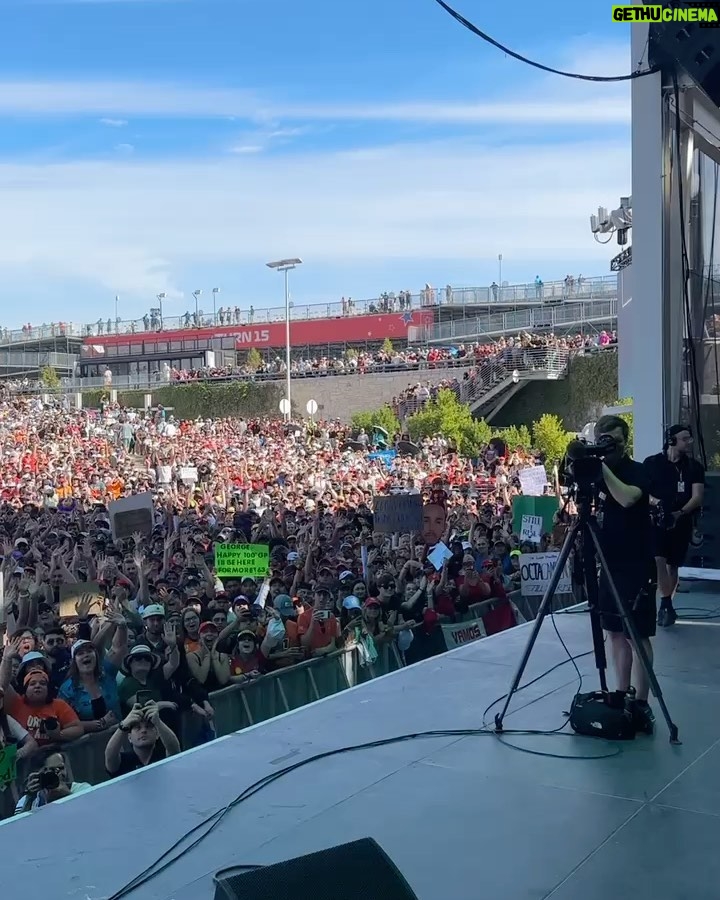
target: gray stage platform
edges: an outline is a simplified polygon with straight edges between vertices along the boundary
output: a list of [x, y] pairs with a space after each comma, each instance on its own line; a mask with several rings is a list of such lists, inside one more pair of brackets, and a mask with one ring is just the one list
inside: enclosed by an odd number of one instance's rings
[[[403, 871], [420, 900], [495, 897], [505, 900], [598, 900], [631, 896], [637, 900], [717, 900], [720, 882], [720, 633], [719, 620], [679, 625], [656, 640], [657, 669], [669, 705], [680, 728], [682, 747], [671, 747], [660, 719], [656, 736], [625, 744], [614, 758], [587, 760], [529, 756], [509, 744], [553, 754], [600, 756], [618, 746], [575, 737], [498, 737], [433, 738], [340, 756], [298, 770], [232, 811], [205, 842], [130, 897], [145, 900], [201, 900], [213, 897], [212, 872], [235, 863], [266, 864], [364, 836], [374, 836]], [[528, 632], [524, 627], [452, 652], [213, 744], [0, 827], [0, 859], [7, 895], [28, 900], [104, 900], [167, 849], [178, 837], [260, 777], [326, 749], [420, 730], [475, 728], [486, 705], [505, 691]], [[507, 727], [548, 729], [560, 725], [578, 681], [569, 663], [520, 694]], [[545, 622], [529, 672], [530, 679], [565, 657], [550, 622]], [[558, 615], [557, 625], [573, 654], [589, 648], [588, 619], [582, 615]], [[681, 595], [679, 604], [715, 609], [720, 597], [694, 593]], [[590, 656], [579, 663], [590, 687], [597, 683]]]

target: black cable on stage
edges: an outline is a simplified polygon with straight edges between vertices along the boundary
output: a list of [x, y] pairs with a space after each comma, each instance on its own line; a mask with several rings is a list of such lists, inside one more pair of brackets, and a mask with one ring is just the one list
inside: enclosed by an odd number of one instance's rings
[[655, 66], [642, 70], [638, 70], [628, 75], [614, 76], [594, 76], [570, 72], [551, 67], [528, 58], [519, 53], [512, 50], [485, 33], [442, 0], [435, 1], [455, 20], [474, 34], [512, 58], [545, 72], [578, 80], [601, 83], [614, 83], [628, 81], [658, 72], [661, 67]]
[[[521, 747], [506, 740], [507, 736], [525, 736], [578, 738], [578, 735], [561, 733], [566, 726], [567, 721], [559, 728], [552, 730], [515, 729], [505, 730], [499, 735], [484, 724], [480, 729], [435, 730], [406, 734], [322, 752], [295, 763], [261, 778], [249, 786], [227, 805], [211, 814], [185, 833], [166, 851], [128, 883], [110, 896], [107, 900], [121, 900], [169, 868], [184, 854], [189, 852], [201, 843], [233, 809], [276, 781], [297, 770], [313, 763], [347, 753], [386, 746], [418, 739], [429, 739], [437, 737], [475, 737], [486, 736], [498, 738], [504, 746], [532, 755], [569, 760], [591, 760], [612, 758], [621, 754], [622, 748], [616, 743], [610, 752], [588, 755], [562, 755]], [[573, 657], [555, 626], [555, 630], [568, 657], [550, 668], [531, 681], [521, 686], [518, 691], [524, 690], [565, 664], [572, 663], [579, 677], [582, 687], [582, 676], [574, 660], [593, 654], [591, 650]], [[263, 866], [251, 864], [232, 866], [236, 869], [255, 869]], [[183, 846], [188, 839], [205, 827], [204, 831], [187, 846]], [[505, 695], [492, 702], [483, 714], [483, 719], [492, 706], [504, 699]]]

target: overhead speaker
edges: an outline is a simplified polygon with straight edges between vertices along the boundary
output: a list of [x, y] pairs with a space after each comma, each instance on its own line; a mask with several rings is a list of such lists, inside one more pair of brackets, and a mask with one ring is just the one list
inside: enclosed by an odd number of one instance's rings
[[215, 876], [216, 891], [214, 900], [277, 900], [284, 897], [293, 900], [419, 900], [400, 872], [378, 844], [370, 837], [286, 861], [249, 871], [228, 868]]
[[[720, 28], [707, 26], [699, 22], [690, 22], [671, 21], [650, 24], [649, 33], [649, 63], [676, 71], [679, 66], [705, 93], [716, 106], [720, 106]], [[662, 6], [680, 9], [704, 7], [712, 8], [720, 19], [720, 5], [679, 2], [668, 2]]]

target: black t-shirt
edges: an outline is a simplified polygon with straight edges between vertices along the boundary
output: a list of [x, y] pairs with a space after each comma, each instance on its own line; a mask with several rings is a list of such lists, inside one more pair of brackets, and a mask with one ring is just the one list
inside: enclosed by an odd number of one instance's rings
[[[115, 777], [132, 772], [145, 767], [134, 751], [135, 750], [123, 750], [120, 755], [120, 765], [117, 771], [107, 773]], [[158, 739], [153, 750], [153, 752], [147, 764], [148, 765], [165, 759], [167, 755], [162, 742]]]
[[643, 566], [647, 564], [651, 551], [651, 524], [649, 510], [649, 480], [645, 466], [625, 456], [613, 467], [612, 471], [620, 481], [627, 485], [642, 488], [642, 498], [631, 507], [624, 508], [614, 499], [604, 482], [600, 483], [599, 490], [603, 498], [598, 517], [601, 544], [603, 551], [609, 562], [624, 568], [632, 568], [636, 565]]
[[663, 502], [666, 512], [671, 512], [680, 510], [688, 503], [692, 496], [692, 488], [694, 484], [705, 484], [705, 471], [702, 465], [696, 460], [688, 456], [682, 456], [676, 463], [669, 460], [666, 453], [660, 453], [646, 459], [643, 465], [646, 469], [650, 485], [650, 494]]

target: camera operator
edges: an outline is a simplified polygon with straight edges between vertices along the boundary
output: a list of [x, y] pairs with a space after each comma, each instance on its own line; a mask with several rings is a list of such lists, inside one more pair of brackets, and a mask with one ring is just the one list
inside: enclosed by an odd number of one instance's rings
[[[614, 445], [612, 452], [605, 455], [602, 464], [602, 481], [599, 485], [600, 506], [598, 516], [601, 546], [617, 590], [633, 618], [633, 622], [651, 663], [653, 658], [650, 638], [655, 635], [656, 612], [654, 595], [648, 588], [652, 572], [651, 528], [649, 510], [649, 484], [645, 467], [627, 456], [628, 426], [619, 416], [602, 416], [595, 426], [595, 441], [611, 438]], [[649, 683], [643, 667], [636, 661], [635, 678], [636, 692], [631, 688], [633, 669], [633, 646], [603, 571], [598, 584], [598, 603], [601, 624], [609, 639], [618, 689], [630, 696], [635, 726], [638, 731], [651, 734], [654, 726], [654, 716], [648, 703]]]
[[683, 564], [692, 536], [694, 515], [701, 507], [704, 499], [705, 471], [702, 465], [690, 456], [694, 439], [689, 427], [680, 424], [671, 426], [666, 432], [663, 452], [649, 457], [644, 461], [650, 484], [651, 503], [658, 511], [653, 529], [653, 539], [660, 604], [657, 620], [658, 626], [665, 627], [673, 625], [678, 617], [673, 607], [673, 600], [678, 584], [678, 569]]
[[18, 801], [15, 811], [15, 815], [38, 809], [54, 801], [89, 790], [93, 787], [89, 783], [73, 781], [67, 759], [63, 753], [55, 749], [46, 749], [32, 759], [33, 769], [26, 782], [26, 792]]

